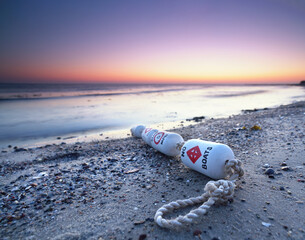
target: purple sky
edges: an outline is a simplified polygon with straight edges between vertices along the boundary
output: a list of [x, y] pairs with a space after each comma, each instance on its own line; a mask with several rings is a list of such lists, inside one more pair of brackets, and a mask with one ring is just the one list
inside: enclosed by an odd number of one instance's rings
[[168, 1], [146, 0], [131, 1], [127, 0], [95, 1], [54, 1], [25, 1], [1, 0], [0, 5], [0, 82], [52, 82], [59, 81], [76, 82], [97, 81], [166, 82], [267, 82], [298, 82], [305, 79], [305, 1], [291, 0], [257, 0], [253, 1], [237, 0], [224, 1], [210, 0], [183, 1], [177, 0]]

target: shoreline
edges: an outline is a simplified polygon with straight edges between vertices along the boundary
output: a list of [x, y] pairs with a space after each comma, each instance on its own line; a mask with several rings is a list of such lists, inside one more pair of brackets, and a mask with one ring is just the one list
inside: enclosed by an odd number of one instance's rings
[[[59, 145], [64, 144], [87, 143], [100, 141], [113, 140], [117, 140], [126, 138], [131, 137], [130, 128], [121, 128], [123, 129], [104, 130], [106, 131], [101, 130], [99, 131], [95, 130], [91, 132], [83, 133], [78, 132], [59, 136], [53, 136], [42, 138], [37, 139], [19, 140], [14, 142], [14, 144], [0, 144], [0, 150], [2, 153], [15, 151], [15, 150], [19, 151], [23, 149], [33, 149], [47, 145]], [[152, 124], [148, 127], [163, 129], [173, 130], [180, 127], [184, 126], [185, 127], [200, 122], [205, 119], [205, 117], [201, 116], [190, 119], [182, 120], [171, 122], [167, 122]], [[201, 120], [199, 121], [196, 119], [198, 118]]]
[[[229, 145], [238, 159], [242, 160], [245, 173], [240, 186], [235, 193], [234, 201], [226, 206], [213, 206], [207, 215], [180, 232], [159, 228], [153, 221], [155, 211], [163, 205], [172, 201], [202, 194], [204, 185], [211, 179], [187, 168], [178, 159], [167, 157], [148, 146], [140, 139], [129, 137], [121, 139], [112, 139], [94, 142], [44, 146], [26, 151], [1, 153], [0, 184], [1, 196], [0, 235], [5, 239], [17, 238], [30, 239], [99, 239], [138, 239], [145, 236], [149, 239], [200, 239], [193, 234], [199, 229], [202, 239], [286, 239], [305, 239], [304, 221], [305, 209], [304, 210], [305, 170], [304, 150], [305, 138], [304, 132], [305, 102], [303, 101], [275, 108], [246, 111], [242, 114], [234, 115], [227, 118], [207, 119], [200, 123], [170, 130], [181, 134], [185, 140], [197, 138]], [[255, 125], [261, 126], [262, 130], [250, 130]], [[273, 174], [265, 174], [268, 167], [274, 170]], [[180, 212], [168, 216], [179, 216]]]
[[[137, 124], [154, 125], [166, 122], [177, 122], [184, 121], [195, 116], [204, 116], [208, 118], [220, 118], [240, 113], [244, 109], [275, 107], [281, 104], [287, 104], [300, 100], [305, 100], [304, 88], [299, 86], [272, 86], [265, 87], [259, 86], [235, 86], [221, 87], [217, 85], [206, 88], [194, 88], [189, 86], [181, 92], [171, 90], [179, 88], [175, 85], [166, 88], [172, 92], [162, 93], [165, 87], [159, 87], [156, 93], [143, 93], [142, 89], [134, 89], [122, 88], [123, 92], [140, 90], [141, 94], [130, 96], [119, 95], [112, 98], [108, 97], [94, 97], [78, 98], [74, 100], [65, 99], [59, 100], [23, 101], [7, 103], [3, 102], [1, 110], [7, 113], [1, 117], [2, 122], [0, 129], [2, 133], [0, 139], [0, 151], [10, 145], [14, 147], [22, 147], [41, 142], [46, 142], [46, 144], [61, 144], [60, 138], [67, 138], [76, 137], [75, 142], [91, 140], [103, 140], [100, 134], [109, 134], [108, 138], [113, 138], [111, 131], [124, 130], [124, 136], [127, 137], [126, 130]], [[165, 127], [169, 130], [173, 127]]]
[[[5, 153], [5, 152], [20, 151], [24, 151], [24, 149], [33, 149], [47, 145], [75, 144], [76, 143], [85, 143], [101, 141], [110, 140], [122, 139], [126, 138], [131, 137], [130, 129], [132, 126], [130, 128], [108, 129], [98, 129], [89, 131], [79, 132], [74, 132], [62, 135], [58, 135], [52, 136], [35, 138], [23, 139], [18, 139], [10, 141], [0, 144], [0, 152]], [[240, 112], [231, 114], [227, 114], [213, 117], [203, 116], [196, 116], [192, 117], [192, 118], [174, 121], [163, 122], [146, 125], [149, 127], [171, 131], [181, 128], [202, 123], [208, 120], [218, 119], [229, 118], [236, 115], [241, 115], [248, 112], [266, 110], [277, 108], [283, 105], [275, 105], [277, 106], [263, 108], [245, 109], [240, 110]], [[296, 102], [288, 104], [294, 104]]]

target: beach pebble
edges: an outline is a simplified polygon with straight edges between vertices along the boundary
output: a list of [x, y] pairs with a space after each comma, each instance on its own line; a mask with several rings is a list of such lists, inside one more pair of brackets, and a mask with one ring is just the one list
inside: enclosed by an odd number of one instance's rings
[[254, 126], [250, 128], [250, 129], [255, 131], [263, 129], [259, 126], [258, 125], [254, 125]]
[[141, 234], [138, 239], [139, 240], [145, 240], [147, 237], [147, 235], [145, 234]]
[[271, 223], [263, 222], [262, 221], [262, 225], [266, 227], [270, 227], [272, 224]]
[[193, 233], [193, 236], [200, 236], [202, 233], [202, 231], [197, 229], [197, 231], [196, 229]]
[[132, 222], [135, 224], [133, 225], [139, 225], [145, 223], [145, 220], [140, 220]]
[[32, 178], [34, 179], [38, 179], [49, 175], [48, 174], [47, 172], [41, 172], [36, 176]]
[[275, 171], [271, 168], [270, 168], [266, 169], [267, 170], [263, 173], [265, 174], [268, 175], [271, 175], [275, 173]]
[[286, 171], [290, 171], [291, 170], [290, 167], [286, 166], [285, 166], [281, 168], [281, 170]]
[[19, 152], [26, 151], [28, 150], [24, 148], [14, 148], [15, 152]]

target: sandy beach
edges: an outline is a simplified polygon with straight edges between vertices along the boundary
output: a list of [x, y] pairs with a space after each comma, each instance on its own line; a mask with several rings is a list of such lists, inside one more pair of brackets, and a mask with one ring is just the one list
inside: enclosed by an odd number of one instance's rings
[[[184, 166], [179, 159], [167, 157], [148, 146], [140, 139], [130, 137], [121, 139], [69, 144], [64, 143], [35, 148], [13, 148], [0, 154], [1, 163], [0, 172], [0, 239], [145, 239], [293, 239], [305, 239], [305, 134], [304, 130], [305, 118], [305, 101], [270, 109], [248, 110], [242, 114], [220, 119], [207, 119], [189, 126], [169, 130], [182, 135], [185, 140], [197, 138], [226, 144], [232, 148], [237, 159], [242, 161], [245, 174], [235, 192], [234, 201], [224, 205], [213, 206], [207, 214], [195, 223], [179, 231], [163, 229], [156, 225], [153, 219], [155, 213], [161, 206], [174, 200], [197, 196], [203, 193], [204, 186], [211, 179]], [[166, 216], [172, 217], [188, 212], [189, 208]], [[252, 129], [256, 124], [261, 130]]]

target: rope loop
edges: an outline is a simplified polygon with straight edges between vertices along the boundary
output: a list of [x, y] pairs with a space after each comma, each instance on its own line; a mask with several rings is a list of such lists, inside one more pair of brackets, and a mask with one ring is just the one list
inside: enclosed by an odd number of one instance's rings
[[[204, 188], [205, 193], [200, 196], [187, 199], [174, 201], [165, 205], [158, 209], [155, 215], [154, 220], [160, 227], [176, 229], [181, 227], [184, 225], [192, 223], [194, 220], [207, 213], [208, 209], [215, 203], [225, 203], [229, 200], [233, 198], [234, 191], [235, 187], [235, 181], [240, 177], [244, 175], [244, 171], [240, 160], [233, 159], [231, 160], [227, 160], [225, 164], [225, 172], [228, 180], [209, 181]], [[162, 216], [165, 214], [171, 212], [175, 209], [183, 208], [189, 206], [191, 206], [200, 203], [204, 203], [199, 207], [192, 210], [187, 214], [181, 217], [181, 215], [174, 219], [167, 220]]]
[[[207, 211], [213, 204], [218, 203], [224, 203], [233, 197], [235, 185], [232, 181], [224, 180], [219, 180], [217, 181], [209, 181], [206, 185], [204, 189], [205, 193], [200, 196], [192, 198], [181, 200], [174, 201], [170, 203], [165, 205], [159, 209], [157, 211], [154, 219], [157, 224], [161, 227], [170, 228], [177, 228], [181, 227], [185, 224], [190, 224], [194, 220], [207, 213]], [[194, 205], [203, 202], [203, 204], [198, 208], [191, 211], [187, 214], [183, 216], [180, 216], [174, 219], [167, 220], [163, 218], [164, 214], [171, 212], [175, 209], [181, 208]]]

